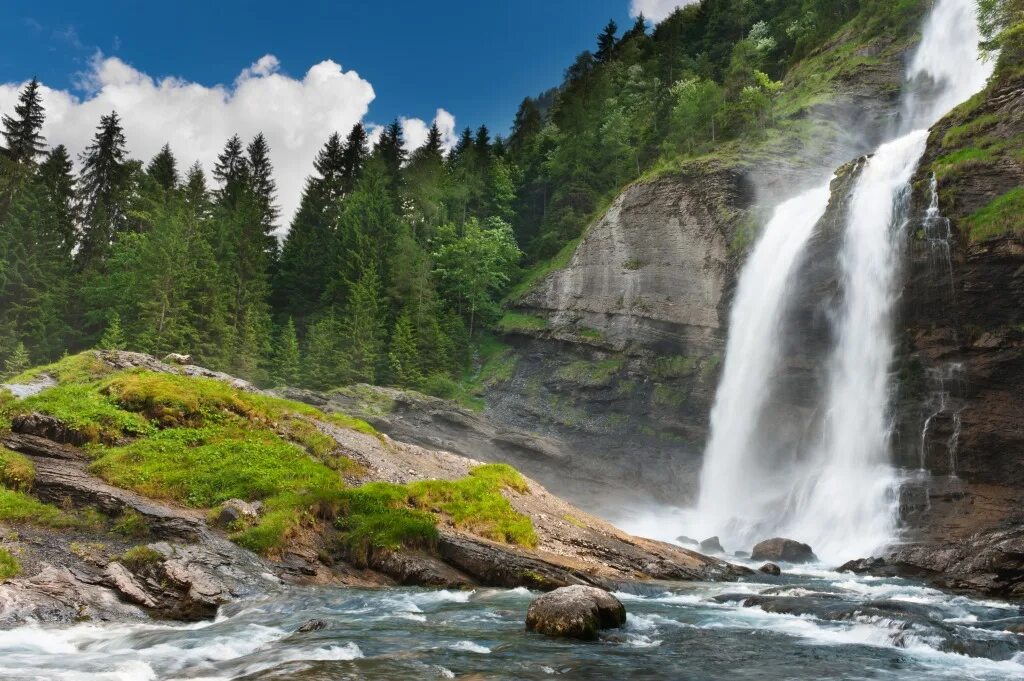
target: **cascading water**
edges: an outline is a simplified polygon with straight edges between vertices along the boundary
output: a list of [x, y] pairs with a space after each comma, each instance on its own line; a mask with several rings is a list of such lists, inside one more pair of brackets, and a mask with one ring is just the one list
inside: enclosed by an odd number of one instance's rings
[[982, 88], [991, 71], [978, 52], [979, 35], [975, 0], [939, 0], [926, 22], [921, 43], [908, 70], [909, 93], [905, 98], [904, 135], [881, 146], [863, 165], [851, 195], [845, 233], [839, 256], [841, 297], [834, 313], [836, 345], [826, 366], [826, 388], [819, 439], [798, 452], [775, 452], [763, 447], [775, 425], [764, 418], [766, 395], [781, 356], [781, 318], [789, 296], [791, 271], [828, 201], [825, 190], [809, 192], [780, 207], [758, 242], [742, 274], [732, 315], [725, 367], [711, 421], [712, 430], [701, 479], [701, 492], [694, 527], [704, 533], [719, 533], [727, 547], [744, 548], [767, 536], [784, 535], [810, 543], [827, 562], [866, 555], [893, 538], [897, 475], [890, 463], [890, 367], [893, 351], [891, 312], [896, 295], [898, 265], [910, 182], [926, 146], [927, 128], [954, 106]]

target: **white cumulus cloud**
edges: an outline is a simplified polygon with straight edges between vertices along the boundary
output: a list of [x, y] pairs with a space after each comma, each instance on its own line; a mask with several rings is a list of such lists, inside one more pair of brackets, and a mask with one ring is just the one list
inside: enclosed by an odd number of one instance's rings
[[630, 16], [637, 17], [642, 13], [644, 17], [656, 23], [666, 18], [678, 8], [692, 4], [696, 4], [701, 0], [631, 0], [630, 12]]
[[[343, 137], [355, 123], [363, 120], [375, 95], [372, 85], [358, 74], [328, 59], [312, 66], [300, 79], [283, 73], [278, 58], [267, 54], [241, 71], [233, 84], [208, 86], [173, 77], [154, 78], [119, 59], [97, 54], [77, 83], [85, 94], [81, 97], [67, 91], [42, 87], [46, 118], [43, 133], [50, 145], [65, 144], [75, 157], [91, 141], [100, 117], [115, 109], [122, 119], [130, 155], [146, 162], [166, 143], [170, 144], [183, 171], [196, 160], [209, 172], [229, 136], [238, 133], [246, 143], [262, 131], [270, 144], [282, 214], [282, 227], [286, 227], [298, 203], [306, 175], [311, 174], [313, 157], [331, 133], [339, 132]], [[23, 83], [0, 84], [0, 112], [11, 113]], [[425, 140], [427, 124], [416, 118], [401, 119], [411, 145]], [[439, 108], [436, 119], [449, 140], [455, 117]], [[371, 130], [379, 126], [366, 122]]]

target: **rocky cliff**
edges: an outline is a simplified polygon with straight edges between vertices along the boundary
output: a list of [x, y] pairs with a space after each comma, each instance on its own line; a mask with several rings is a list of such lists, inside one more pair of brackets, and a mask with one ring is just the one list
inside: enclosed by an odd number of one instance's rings
[[[502, 328], [508, 349], [500, 357], [501, 366], [485, 381], [486, 418], [498, 428], [531, 433], [551, 444], [562, 456], [515, 461], [535, 476], [589, 508], [600, 511], [631, 499], [684, 503], [694, 493], [725, 342], [730, 304], [736, 277], [755, 230], [779, 200], [825, 178], [836, 167], [871, 147], [875, 137], [850, 133], [858, 129], [884, 134], [898, 114], [899, 85], [904, 73], [904, 58], [916, 37], [869, 36], [847, 31], [791, 72], [779, 105], [789, 116], [759, 141], [726, 147], [712, 157], [686, 161], [628, 187], [588, 229], [565, 264], [539, 279], [528, 291], [511, 301]], [[505, 453], [496, 447], [477, 453], [498, 459]]]

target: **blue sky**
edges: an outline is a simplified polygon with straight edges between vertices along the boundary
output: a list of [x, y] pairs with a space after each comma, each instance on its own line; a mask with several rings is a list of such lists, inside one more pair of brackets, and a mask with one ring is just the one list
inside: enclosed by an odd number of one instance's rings
[[183, 168], [197, 161], [209, 171], [226, 139], [236, 133], [248, 140], [262, 131], [269, 141], [283, 216], [291, 216], [317, 151], [332, 132], [346, 133], [359, 120], [373, 131], [396, 118], [401, 119], [409, 149], [424, 142], [430, 122], [438, 122], [449, 147], [463, 127], [487, 124], [494, 133], [506, 134], [521, 99], [560, 83], [563, 71], [581, 51], [591, 48], [610, 17], [624, 30], [632, 24], [631, 14], [641, 10], [657, 19], [690, 0], [560, 0], [523, 2], [450, 0], [442, 5], [414, 0], [387, 0], [370, 3], [311, 1], [222, 0], [153, 2], [146, 0], [60, 1], [3, 0], [0, 9], [0, 113], [11, 112], [23, 83], [35, 75], [42, 81], [46, 122], [42, 131], [50, 145], [65, 144], [75, 157], [89, 142], [101, 116], [115, 109], [122, 117], [130, 155], [145, 161], [169, 142]]
[[266, 53], [276, 55], [284, 73], [300, 76], [313, 64], [329, 58], [371, 82], [376, 93], [368, 118], [383, 123], [397, 116], [415, 116], [429, 120], [439, 106], [453, 113], [461, 125], [485, 123], [499, 131], [506, 131], [521, 97], [558, 83], [563, 70], [579, 51], [589, 48], [609, 17], [626, 27], [630, 22], [628, 0], [563, 0], [523, 2], [451, 1], [441, 4], [408, 0], [369, 2], [251, 2], [215, 0], [154, 3], [122, 0], [99, 2], [35, 2], [7, 0], [0, 7], [4, 49], [0, 58], [0, 82], [19, 82], [35, 74], [52, 87], [71, 88], [96, 51], [117, 57], [152, 77], [174, 76], [208, 85], [231, 83], [241, 70]]

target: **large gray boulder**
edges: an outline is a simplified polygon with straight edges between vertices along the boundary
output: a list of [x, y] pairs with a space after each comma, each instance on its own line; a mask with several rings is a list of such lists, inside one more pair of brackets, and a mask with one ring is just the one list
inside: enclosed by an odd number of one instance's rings
[[798, 563], [814, 562], [818, 560], [809, 545], [786, 538], [772, 538], [759, 543], [753, 548], [751, 559], [755, 561], [763, 561]]
[[527, 612], [526, 625], [527, 630], [555, 637], [570, 638], [590, 641], [598, 639], [600, 630], [620, 627], [626, 623], [626, 610], [619, 600], [607, 592], [594, 587], [574, 585], [557, 589], [539, 597], [532, 602]]

